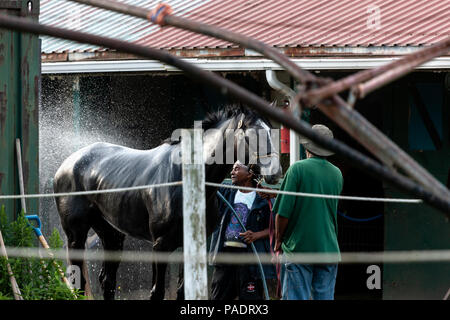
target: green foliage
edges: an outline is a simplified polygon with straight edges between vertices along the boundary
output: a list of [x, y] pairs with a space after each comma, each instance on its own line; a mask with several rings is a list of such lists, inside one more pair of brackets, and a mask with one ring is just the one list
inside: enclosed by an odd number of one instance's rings
[[[71, 291], [62, 280], [58, 269], [65, 271], [64, 263], [57, 259], [23, 258], [9, 258], [8, 260], [21, 292], [22, 296], [25, 300], [74, 300], [85, 299], [78, 290]], [[6, 246], [13, 247], [28, 248], [32, 248], [36, 247], [37, 241], [33, 230], [30, 226], [23, 212], [19, 215], [15, 221], [9, 223], [3, 205], [0, 209], [0, 228]], [[0, 257], [0, 300], [14, 299], [7, 269], [7, 262], [4, 257]], [[62, 248], [63, 244], [58, 231], [55, 228], [48, 240], [50, 247], [57, 249]]]

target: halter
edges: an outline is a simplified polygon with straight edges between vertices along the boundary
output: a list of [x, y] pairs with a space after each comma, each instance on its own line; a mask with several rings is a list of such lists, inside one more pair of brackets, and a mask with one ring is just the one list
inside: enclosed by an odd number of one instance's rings
[[274, 156], [279, 157], [279, 153], [277, 152], [272, 152], [269, 154], [263, 155], [259, 155], [259, 153], [255, 151], [250, 156], [249, 163], [251, 163], [253, 159], [258, 160], [258, 159], [267, 158], [276, 157]]
[[[271, 153], [263, 155], [261, 155], [257, 152], [255, 151], [249, 155], [249, 164], [253, 162], [253, 159], [255, 162], [253, 163], [257, 164], [257, 160], [259, 159], [275, 157], [279, 157], [279, 153], [275, 151], [272, 151]], [[242, 128], [243, 124], [243, 121], [246, 115], [242, 114], [238, 122], [238, 124], [236, 130], [240, 129], [244, 131]]]

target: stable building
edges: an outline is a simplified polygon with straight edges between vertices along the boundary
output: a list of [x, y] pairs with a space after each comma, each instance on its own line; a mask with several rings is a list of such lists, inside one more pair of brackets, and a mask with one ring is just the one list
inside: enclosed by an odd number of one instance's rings
[[[80, 147], [99, 140], [140, 148], [152, 148], [168, 137], [175, 128], [192, 126], [194, 120], [202, 119], [205, 114], [233, 101], [216, 90], [161, 62], [148, 60], [104, 48], [41, 36], [42, 86], [39, 120], [39, 165], [41, 192], [52, 192], [52, 176], [64, 158]], [[361, 70], [377, 67], [450, 37], [449, 9], [445, 2], [437, 0], [383, 0], [375, 4], [371, 1], [310, 1], [168, 0], [176, 15], [217, 26], [255, 38], [278, 49], [303, 68], [320, 76], [338, 79]], [[217, 39], [167, 26], [161, 28], [144, 20], [82, 5], [68, 1], [41, 0], [39, 21], [43, 24], [86, 32], [165, 50], [198, 66], [226, 77], [280, 107], [285, 107], [291, 98], [277, 89], [280, 83], [294, 92], [298, 84], [277, 64], [254, 51]], [[408, 75], [372, 93], [356, 103], [355, 109], [439, 180], [450, 188], [450, 53], [420, 66]], [[338, 216], [339, 242], [342, 252], [373, 252], [397, 250], [423, 250], [448, 249], [450, 245], [450, 224], [445, 216], [426, 205], [354, 201], [340, 201]], [[381, 289], [367, 287], [368, 269], [371, 264], [340, 265], [336, 287], [336, 299], [442, 299], [448, 290], [450, 278], [448, 262], [386, 264], [379, 265], [382, 275]], [[393, 198], [408, 197], [396, 189], [334, 156], [330, 160], [342, 170], [344, 177], [344, 195]], [[323, 123], [332, 129], [337, 139], [366, 154], [371, 154], [331, 120], [315, 109], [303, 110], [302, 118], [312, 124]], [[119, 281], [127, 269], [141, 269], [140, 274], [129, 273], [121, 287], [147, 293], [150, 287], [149, 266], [145, 264], [136, 267], [122, 262], [118, 277]], [[303, 158], [302, 149], [292, 141], [293, 137], [286, 133], [281, 143], [283, 167], [287, 168], [291, 160]], [[59, 223], [54, 203], [50, 198], [40, 201], [40, 210], [49, 231]], [[125, 3], [152, 10], [160, 1], [124, 0]], [[130, 240], [129, 248], [151, 249], [148, 245]], [[169, 295], [174, 296], [174, 285], [168, 283]]]

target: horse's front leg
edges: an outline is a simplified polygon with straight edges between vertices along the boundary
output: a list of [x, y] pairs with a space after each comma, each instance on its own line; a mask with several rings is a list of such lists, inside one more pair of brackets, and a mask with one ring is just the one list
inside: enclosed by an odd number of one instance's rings
[[167, 267], [167, 263], [154, 263], [152, 264], [153, 270], [153, 287], [150, 294], [150, 300], [162, 300], [164, 299], [165, 291], [165, 275]]
[[[164, 263], [156, 261], [152, 263], [153, 279], [152, 281], [153, 285], [150, 295], [150, 300], [163, 300], [165, 293], [165, 275], [167, 267], [167, 263]], [[164, 242], [162, 236], [154, 241], [153, 246], [153, 252], [157, 253], [158, 252], [166, 252], [167, 249], [165, 245], [165, 240]]]

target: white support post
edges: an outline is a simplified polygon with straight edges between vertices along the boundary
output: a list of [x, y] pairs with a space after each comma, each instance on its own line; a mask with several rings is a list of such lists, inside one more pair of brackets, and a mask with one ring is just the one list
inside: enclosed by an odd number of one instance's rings
[[[292, 114], [299, 118], [300, 118], [299, 110], [299, 106], [295, 99], [296, 93], [293, 89], [277, 79], [275, 71], [271, 70], [266, 70], [266, 78], [270, 86], [275, 90], [281, 93], [289, 99]], [[294, 130], [290, 130], [290, 165], [293, 165], [296, 161], [300, 160], [300, 151], [299, 136]]]
[[300, 160], [300, 148], [299, 137], [297, 133], [295, 131], [291, 130], [290, 131], [290, 165], [292, 166], [296, 161]]
[[205, 208], [206, 210], [205, 189], [205, 168], [203, 158], [203, 152], [202, 129], [192, 129], [190, 130], [182, 130], [181, 144], [182, 152], [183, 205], [183, 237], [184, 259], [184, 287], [186, 300], [208, 300], [207, 273], [206, 219]]

